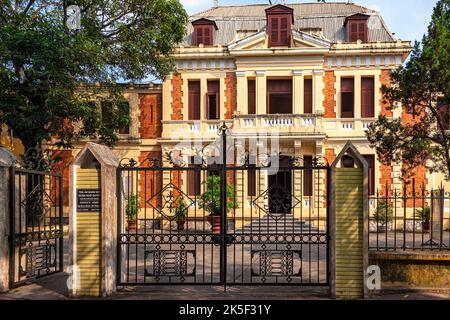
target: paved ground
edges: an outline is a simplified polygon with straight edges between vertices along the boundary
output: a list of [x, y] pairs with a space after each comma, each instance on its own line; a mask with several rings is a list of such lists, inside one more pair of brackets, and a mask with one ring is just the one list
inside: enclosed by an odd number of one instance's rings
[[[115, 295], [107, 299], [124, 300], [226, 300], [230, 300], [234, 299], [241, 300], [326, 300], [330, 298], [329, 297], [327, 288], [315, 287], [300, 287], [296, 288], [288, 287], [229, 287], [225, 293], [223, 287], [175, 286], [161, 286], [157, 287], [134, 288], [134, 287], [123, 288]], [[5, 294], [0, 294], [0, 300], [63, 300], [68, 299], [66, 283], [67, 275], [63, 274], [57, 274], [40, 280], [36, 283], [21, 287], [13, 290]], [[450, 300], [450, 291], [423, 291], [393, 290], [385, 289], [379, 294], [373, 296], [369, 299], [378, 300]]]

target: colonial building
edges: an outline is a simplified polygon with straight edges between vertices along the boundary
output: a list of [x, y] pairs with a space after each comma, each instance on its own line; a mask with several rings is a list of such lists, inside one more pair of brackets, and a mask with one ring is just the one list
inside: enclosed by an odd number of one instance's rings
[[[305, 159], [324, 157], [331, 163], [347, 141], [351, 139], [370, 164], [370, 188], [372, 193], [379, 187], [383, 188], [396, 182], [400, 184], [401, 167], [390, 168], [379, 163], [374, 150], [369, 147], [364, 131], [381, 113], [389, 117], [402, 117], [401, 109], [390, 112], [382, 98], [381, 87], [390, 83], [390, 71], [404, 63], [411, 49], [410, 42], [395, 38], [378, 12], [355, 4], [339, 3], [309, 3], [311, 4], [226, 6], [213, 8], [191, 16], [184, 43], [175, 52], [178, 70], [163, 82], [163, 124], [162, 136], [159, 140], [163, 151], [178, 149], [184, 154], [189, 156], [194, 148], [180, 147], [179, 143], [187, 140], [209, 142], [215, 139], [219, 125], [223, 120], [232, 128], [234, 137], [247, 138], [246, 148], [253, 146], [250, 140], [268, 134], [278, 137], [280, 152], [288, 156], [299, 156]], [[256, 140], [256, 146], [263, 144]]]
[[[139, 162], [149, 158], [158, 158], [168, 166], [167, 158], [162, 155], [169, 153], [191, 164], [199, 150], [216, 140], [219, 127], [224, 122], [232, 131], [232, 137], [241, 150], [249, 150], [258, 163], [258, 156], [276, 152], [288, 157], [300, 157], [305, 164], [321, 157], [331, 163], [347, 141], [351, 140], [365, 157], [369, 165], [369, 193], [402, 187], [401, 166], [385, 166], [378, 161], [375, 151], [368, 144], [364, 131], [380, 115], [412, 121], [399, 108], [392, 112], [382, 97], [381, 86], [390, 84], [390, 71], [403, 64], [411, 50], [410, 42], [397, 39], [387, 26], [379, 12], [351, 3], [303, 3], [284, 5], [262, 5], [218, 6], [191, 16], [186, 29], [186, 38], [174, 53], [177, 71], [166, 78], [162, 84], [130, 85], [123, 90], [130, 103], [131, 127], [121, 130], [119, 142], [115, 150], [119, 158], [133, 158]], [[437, 175], [427, 174], [425, 168], [418, 168], [414, 177], [416, 185], [426, 184], [428, 190], [439, 184], [442, 179]], [[86, 141], [78, 141], [73, 149], [58, 152], [64, 160], [65, 189], [68, 189], [68, 165]], [[190, 195], [197, 195], [201, 182], [198, 178], [186, 176], [181, 179], [184, 192]], [[306, 195], [317, 189], [313, 178], [306, 177], [302, 183]], [[244, 177], [242, 188], [250, 190], [255, 183]]]

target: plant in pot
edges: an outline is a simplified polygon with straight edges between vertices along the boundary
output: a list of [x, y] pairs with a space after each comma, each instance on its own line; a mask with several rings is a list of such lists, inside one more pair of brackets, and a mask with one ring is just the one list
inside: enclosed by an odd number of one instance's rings
[[183, 197], [179, 197], [177, 201], [175, 212], [175, 217], [177, 225], [177, 230], [182, 232], [185, 228], [185, 224], [187, 219], [188, 209], [186, 202]]
[[430, 230], [431, 210], [431, 208], [429, 207], [426, 207], [422, 208], [415, 210], [415, 217], [421, 221], [422, 225], [422, 231], [428, 233]]
[[389, 203], [385, 200], [380, 200], [374, 214], [375, 221], [377, 222], [377, 231], [380, 232], [386, 232], [388, 224], [393, 221], [393, 210]]
[[136, 223], [139, 207], [139, 201], [138, 196], [134, 194], [131, 194], [127, 196], [126, 201], [126, 212], [128, 231], [131, 232], [135, 232], [136, 230]]
[[[221, 197], [221, 178], [218, 176], [209, 176], [207, 180], [202, 184], [206, 184], [206, 191], [200, 196], [199, 207], [205, 210], [209, 213], [208, 220], [212, 226], [212, 234], [220, 234], [221, 230], [221, 216], [222, 212]], [[233, 209], [238, 207], [236, 201], [235, 196], [234, 187], [228, 184], [227, 183], [226, 190], [227, 206], [227, 210]]]

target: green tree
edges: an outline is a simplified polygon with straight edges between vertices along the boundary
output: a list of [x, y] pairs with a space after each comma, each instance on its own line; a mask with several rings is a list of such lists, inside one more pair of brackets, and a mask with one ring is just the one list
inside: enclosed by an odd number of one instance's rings
[[428, 168], [432, 172], [442, 172], [450, 175], [450, 136], [449, 131], [450, 75], [450, 0], [440, 0], [435, 7], [428, 30], [421, 43], [415, 42], [410, 59], [405, 66], [392, 72], [392, 86], [382, 88], [386, 101], [390, 102], [391, 110], [403, 106], [403, 111], [412, 117], [414, 121], [391, 120], [384, 116], [380, 116], [376, 123], [371, 126], [367, 132], [367, 136], [372, 146], [376, 148], [378, 154], [383, 163], [387, 164], [396, 163], [403, 163], [405, 175], [412, 173], [410, 169], [426, 163], [433, 164]]
[[[116, 131], [129, 123], [127, 104], [121, 93], [121, 86], [116, 83], [122, 79], [136, 81], [153, 76], [162, 79], [173, 70], [173, 49], [184, 37], [187, 14], [178, 0], [0, 0], [0, 122], [8, 125], [27, 148], [54, 139], [59, 147], [70, 147], [74, 139], [83, 137], [95, 138], [108, 145], [113, 145], [117, 140]], [[70, 5], [78, 5], [81, 13], [81, 23], [79, 30], [67, 27], [68, 16], [65, 8]], [[100, 92], [103, 98], [103, 118], [100, 108], [92, 100]], [[80, 84], [86, 84], [85, 90], [80, 90]]]

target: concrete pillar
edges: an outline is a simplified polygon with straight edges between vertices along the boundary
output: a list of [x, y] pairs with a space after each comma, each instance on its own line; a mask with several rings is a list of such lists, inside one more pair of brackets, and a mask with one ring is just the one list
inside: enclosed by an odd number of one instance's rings
[[243, 114], [248, 114], [248, 84], [246, 75], [246, 71], [238, 71], [236, 72], [237, 82], [237, 109], [238, 113]]
[[296, 114], [303, 114], [304, 112], [304, 98], [303, 100], [304, 94], [303, 96], [304, 88], [304, 81], [303, 70], [294, 70], [293, 73], [293, 113]]
[[5, 292], [9, 290], [9, 257], [10, 253], [9, 246], [10, 216], [10, 171], [10, 167], [14, 164], [15, 158], [13, 154], [8, 150], [4, 148], [0, 148], [0, 292]]
[[74, 160], [70, 168], [69, 209], [70, 214], [69, 245], [72, 249], [69, 258], [69, 262], [71, 273], [71, 282], [70, 295], [74, 297], [85, 296], [108, 296], [116, 291], [116, 269], [117, 237], [117, 181], [116, 177], [118, 164], [118, 160], [110, 149], [104, 146], [88, 142]]
[[267, 87], [266, 72], [264, 71], [256, 71], [257, 78], [256, 79], [256, 114], [261, 115], [267, 114]]
[[324, 86], [323, 80], [324, 76], [324, 70], [314, 70], [313, 85], [313, 113], [316, 114], [321, 114], [325, 112], [323, 104], [324, 98], [323, 90]]
[[[368, 237], [368, 166], [365, 160], [351, 142], [349, 141], [333, 163], [331, 167], [331, 182], [330, 191], [331, 209], [330, 230], [331, 244], [330, 248], [331, 276], [331, 293], [333, 298], [340, 299], [363, 299], [367, 293], [367, 289], [368, 249], [367, 243]], [[355, 168], [343, 168], [341, 160], [345, 154], [354, 159]]]

